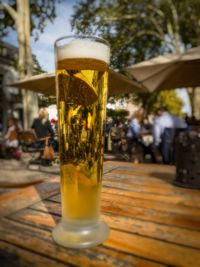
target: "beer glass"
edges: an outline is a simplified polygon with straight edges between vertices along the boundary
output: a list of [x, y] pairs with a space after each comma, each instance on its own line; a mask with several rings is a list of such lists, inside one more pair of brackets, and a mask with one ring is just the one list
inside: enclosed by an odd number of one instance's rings
[[62, 217], [61, 222], [53, 229], [53, 239], [59, 244], [67, 247], [76, 248], [83, 248], [95, 246], [102, 243], [108, 236], [109, 230], [106, 224], [100, 219], [100, 198], [102, 178], [103, 153], [104, 141], [104, 130], [106, 110], [108, 75], [108, 69], [110, 54], [110, 48], [108, 43], [104, 40], [100, 38], [91, 36], [69, 36], [58, 39], [55, 43], [56, 65], [56, 79], [57, 101], [59, 127], [59, 146], [60, 160]]

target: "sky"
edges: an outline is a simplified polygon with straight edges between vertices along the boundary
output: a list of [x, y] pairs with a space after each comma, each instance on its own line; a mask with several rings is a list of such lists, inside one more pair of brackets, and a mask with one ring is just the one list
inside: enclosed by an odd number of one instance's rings
[[[57, 38], [75, 33], [71, 30], [70, 18], [73, 13], [73, 5], [78, 1], [74, 0], [65, 0], [56, 5], [56, 10], [57, 16], [52, 23], [48, 21], [46, 22], [46, 26], [44, 30], [44, 33], [40, 34], [39, 38], [36, 42], [33, 37], [31, 40], [32, 51], [36, 56], [43, 70], [47, 72], [54, 72], [55, 68], [54, 57], [54, 43]], [[189, 102], [189, 99], [187, 95], [186, 90], [177, 90], [178, 94], [180, 95], [183, 100], [185, 104], [183, 110], [183, 111], [191, 115], [191, 110]], [[17, 37], [16, 32], [12, 31], [4, 40], [18, 47]]]
[[[48, 72], [54, 72], [55, 68], [54, 57], [54, 44], [55, 40], [61, 37], [72, 34], [70, 22], [70, 17], [73, 12], [73, 6], [76, 1], [70, 0], [65, 0], [56, 5], [56, 12], [57, 16], [53, 22], [46, 21], [46, 26], [44, 30], [44, 33], [40, 34], [39, 38], [36, 42], [32, 36], [31, 41], [32, 50], [33, 54], [35, 54], [42, 68], [43, 69]], [[12, 31], [4, 40], [18, 47], [17, 37], [16, 32]]]

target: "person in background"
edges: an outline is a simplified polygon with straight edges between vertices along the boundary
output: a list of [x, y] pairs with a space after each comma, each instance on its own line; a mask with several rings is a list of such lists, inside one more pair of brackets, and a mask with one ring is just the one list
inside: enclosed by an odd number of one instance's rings
[[160, 150], [162, 155], [163, 161], [164, 164], [168, 164], [172, 163], [172, 159], [173, 157], [172, 153], [174, 144], [174, 139], [176, 135], [176, 131], [180, 130], [178, 131], [184, 130], [187, 128], [187, 124], [181, 119], [177, 116], [171, 115], [165, 107], [162, 107], [157, 110], [157, 115], [155, 119], [153, 127], [153, 131], [154, 145], [155, 149]]
[[46, 108], [40, 108], [38, 115], [38, 118], [35, 118], [34, 120], [31, 128], [33, 129], [38, 139], [43, 139], [47, 137], [54, 137], [54, 132], [52, 128], [51, 124], [48, 117], [48, 112]]
[[11, 118], [7, 120], [7, 131], [5, 135], [4, 134], [5, 146], [5, 156], [11, 158], [20, 158], [20, 153], [18, 149], [19, 147], [18, 132], [20, 131], [20, 127], [19, 127], [17, 122], [15, 119]]
[[[40, 108], [38, 115], [38, 117], [34, 119], [33, 123], [31, 128], [33, 129], [38, 139], [33, 145], [34, 148], [44, 148], [45, 144], [45, 141], [46, 137], [49, 137], [51, 143], [55, 135], [48, 117], [48, 112], [46, 108]], [[47, 166], [50, 165], [50, 162], [45, 161], [44, 160], [43, 165]], [[42, 151], [38, 159], [39, 160], [41, 160], [42, 156]]]
[[120, 122], [121, 121], [116, 121], [113, 126], [112, 126], [110, 130], [110, 134], [112, 145], [112, 150], [114, 153], [118, 153], [119, 151], [119, 145], [123, 136], [124, 136], [124, 133], [122, 125]]
[[143, 115], [140, 111], [136, 111], [138, 112], [135, 112], [132, 118], [129, 122], [129, 125], [127, 133], [127, 139], [128, 137], [130, 141], [133, 140], [131, 141], [137, 140], [137, 142], [140, 138], [140, 132], [142, 131], [142, 127]]
[[128, 150], [130, 158], [130, 159], [136, 163], [145, 161], [144, 160], [144, 158], [146, 154], [152, 154], [148, 146], [147, 148], [143, 142], [143, 138], [141, 138], [149, 132], [147, 129], [146, 130], [143, 124], [144, 120], [144, 110], [141, 108], [135, 112], [132, 118], [129, 123], [129, 126], [127, 134], [128, 144]]
[[58, 121], [56, 119], [52, 118], [51, 121], [51, 126], [54, 132], [54, 134], [57, 134], [58, 132]]

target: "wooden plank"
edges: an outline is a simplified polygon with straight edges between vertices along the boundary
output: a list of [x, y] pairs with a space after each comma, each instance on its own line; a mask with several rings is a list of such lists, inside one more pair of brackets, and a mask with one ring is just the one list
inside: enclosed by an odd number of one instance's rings
[[138, 186], [143, 185], [141, 186], [150, 188], [149, 187], [154, 188], [155, 187], [158, 192], [161, 193], [165, 192], [175, 194], [181, 194], [194, 195], [200, 199], [200, 191], [192, 189], [179, 187], [175, 186], [172, 182], [173, 182], [173, 178], [168, 179], [170, 178], [164, 173], [157, 173], [157, 177], [149, 174], [145, 174], [141, 173], [141, 175], [135, 174], [135, 172], [132, 172], [129, 174], [122, 173], [118, 170], [113, 170], [113, 171], [109, 173], [104, 175], [104, 177], [103, 181], [117, 182], [121, 182], [124, 184], [129, 184], [133, 186]]
[[194, 189], [191, 193], [191, 189], [190, 192], [187, 196], [187, 189], [182, 189], [185, 191], [173, 192], [173, 190], [169, 190], [164, 188], [158, 190], [158, 188], [152, 187], [149, 185], [135, 185], [130, 183], [122, 182], [104, 181], [103, 184], [104, 187], [110, 188], [114, 188], [133, 192], [137, 192], [141, 194], [143, 193], [152, 195], [153, 193], [154, 197], [155, 198], [156, 198], [160, 196], [170, 197], [177, 196], [183, 196], [187, 201], [187, 198], [190, 204], [192, 200], [192, 202], [196, 207], [200, 207], [199, 196], [199, 192], [195, 192], [195, 190]]
[[33, 254], [32, 252], [2, 241], [0, 241], [0, 259], [1, 267], [10, 267], [8, 266], [17, 267], [23, 267], [27, 266], [40, 267], [64, 267], [71, 266], [60, 262], [60, 263], [56, 261], [38, 254]]
[[57, 193], [59, 192], [60, 185], [59, 183], [59, 179], [57, 176], [56, 178], [52, 178], [43, 182], [43, 183], [26, 187], [13, 192], [11, 192], [4, 194], [0, 197], [0, 217], [2, 217], [12, 213], [18, 210], [26, 207], [32, 204], [37, 202], [42, 199], [52, 196]]
[[125, 206], [124, 204], [119, 203], [115, 203], [111, 201], [106, 201], [102, 200], [102, 210], [109, 213], [116, 214], [133, 218], [142, 219], [146, 221], [156, 222], [159, 223], [167, 225], [171, 225], [188, 229], [200, 231], [200, 218], [196, 217], [195, 218], [190, 216], [177, 214], [175, 213], [168, 213], [164, 211], [158, 211], [151, 209], [147, 209], [139, 207], [134, 207], [130, 205]]
[[108, 161], [104, 164], [107, 164], [107, 166], [112, 165], [112, 167], [117, 167], [117, 169], [124, 170], [131, 170], [135, 171], [144, 170], [148, 173], [150, 171], [155, 171], [153, 170], [159, 171], [163, 173], [175, 173], [176, 168], [174, 167], [176, 166], [168, 165], [159, 164], [155, 164], [147, 163], [149, 164], [144, 163], [136, 164], [128, 162], [118, 161]]
[[[103, 214], [104, 220], [108, 223], [109, 227], [119, 230], [126, 231], [136, 234], [173, 243], [200, 249], [200, 232], [183, 229], [171, 226], [168, 226], [132, 218], [129, 218], [117, 215], [113, 216], [113, 214]], [[61, 210], [59, 205], [51, 202], [53, 211], [56, 207], [57, 213], [59, 210], [59, 215], [52, 214], [48, 213], [48, 209], [42, 202], [38, 208], [43, 211], [28, 209], [28, 208], [17, 212], [16, 214], [9, 216], [12, 220], [49, 230], [57, 223], [60, 221], [60, 214]]]
[[200, 232], [183, 229], [177, 227], [159, 224], [146, 221], [138, 220], [133, 218], [129, 218], [121, 216], [113, 216], [108, 214], [104, 214], [103, 216], [108, 225], [114, 229], [124, 231], [130, 232], [136, 234], [147, 237], [180, 245], [188, 246], [188, 247], [200, 249]]
[[102, 192], [104, 192], [112, 194], [117, 194], [122, 197], [122, 196], [126, 196], [141, 199], [158, 201], [162, 206], [162, 203], [168, 203], [171, 205], [178, 204], [186, 206], [193, 207], [194, 206], [199, 208], [200, 206], [200, 202], [198, 198], [191, 197], [190, 195], [188, 196], [186, 192], [186, 194], [176, 195], [160, 195], [151, 193], [141, 192], [136, 192], [131, 188], [130, 190], [130, 185], [128, 189], [126, 190], [122, 190], [119, 188], [113, 188], [104, 186], [103, 188], [102, 186]]
[[13, 188], [0, 188], [0, 198], [7, 193], [14, 192], [15, 192], [19, 189]]
[[187, 194], [192, 196], [193, 195], [200, 199], [200, 193], [198, 190], [176, 187], [175, 185], [166, 183], [166, 184], [159, 185], [158, 181], [153, 181], [150, 176], [142, 177], [145, 179], [137, 179], [137, 175], [135, 178], [134, 174], [124, 177], [124, 179], [120, 177], [121, 178], [117, 179], [114, 173], [112, 173], [112, 180], [111, 177], [111, 173], [108, 179], [107, 180], [105, 176], [102, 183], [107, 186], [110, 185], [114, 185], [126, 186], [134, 190], [138, 190], [147, 192], [152, 193], [152, 192], [156, 194], [168, 195], [173, 194], [173, 195], [178, 194]]
[[104, 243], [110, 248], [117, 249], [123, 251], [136, 254], [136, 255], [155, 260], [171, 266], [181, 266], [186, 267], [190, 266], [195, 267], [199, 267], [200, 259], [200, 250], [190, 248], [182, 247], [172, 244], [163, 242], [156, 240], [150, 239], [136, 235], [125, 233], [120, 231], [112, 230], [109, 239]]
[[[102, 189], [102, 193], [106, 193], [119, 195], [120, 196], [126, 196], [132, 198], [134, 202], [136, 200], [134, 199], [152, 201], [156, 202], [160, 202], [160, 206], [164, 204], [169, 205], [170, 204], [173, 208], [174, 204], [194, 208], [200, 208], [200, 191], [194, 190], [196, 191], [192, 190], [187, 191], [187, 189], [183, 189], [185, 190], [180, 194], [173, 194], [165, 195], [159, 194], [159, 191], [157, 194], [145, 192], [138, 192], [133, 190], [138, 190], [136, 189], [138, 188], [134, 187], [127, 186], [125, 190], [123, 190], [124, 188], [123, 182], [121, 183], [123, 184], [117, 187], [116, 188], [114, 184], [111, 185], [114, 187], [107, 187], [107, 181], [105, 181], [103, 186]], [[56, 195], [57, 196], [50, 198], [54, 201], [56, 201], [60, 202], [60, 197]], [[148, 176], [147, 179], [149, 179]]]
[[[43, 182], [43, 183], [35, 185], [24, 187], [20, 189], [1, 189], [0, 194], [0, 217], [2, 217], [27, 206], [40, 200], [48, 197], [52, 195], [58, 191], [59, 189], [59, 183], [60, 177], [55, 177], [57, 178], [52, 178]], [[116, 168], [117, 167], [111, 163], [113, 162], [106, 162], [104, 165], [104, 172], [106, 173]]]
[[[173, 244], [153, 239], [148, 238], [134, 234], [120, 231], [116, 230], [112, 230], [109, 239], [105, 242], [105, 246], [116, 251], [120, 251], [131, 254], [151, 260], [153, 260], [167, 265], [178, 266], [189, 266], [196, 267], [200, 261], [200, 250], [189, 248], [184, 246], [180, 246]], [[11, 228], [15, 227], [17, 231], [17, 235], [22, 231], [26, 233], [27, 231], [25, 228], [29, 226], [23, 226], [21, 230], [16, 227], [19, 227], [18, 223], [11, 223]], [[47, 233], [42, 233], [41, 237], [46, 239]], [[34, 241], [33, 234], [31, 234], [31, 240], [35, 243], [34, 248], [36, 244]], [[42, 231], [34, 227], [34, 231]], [[11, 222], [4, 220], [8, 225]], [[48, 241], [48, 248], [50, 245], [50, 241]], [[6, 226], [6, 231], [9, 226]], [[0, 228], [0, 235], [1, 233], [1, 226]], [[25, 238], [27, 241], [27, 235]], [[9, 228], [9, 233], [11, 231]], [[9, 234], [7, 232], [6, 236]], [[35, 233], [34, 237], [37, 235]], [[80, 260], [81, 255], [79, 255]], [[16, 241], [16, 235], [15, 238]]]
[[61, 219], [60, 215], [52, 214], [43, 206], [44, 211], [39, 210], [35, 210], [28, 208], [21, 210], [16, 213], [9, 216], [8, 219], [18, 222], [22, 223], [42, 229], [46, 230], [51, 231], [52, 229]]
[[155, 210], [159, 212], [163, 212], [176, 214], [185, 215], [196, 218], [196, 217], [200, 217], [200, 209], [194, 206], [190, 207], [179, 204], [174, 205], [169, 203], [161, 203], [155, 200], [150, 200], [142, 199], [126, 196], [121, 197], [116, 193], [118, 192], [112, 193], [102, 192], [102, 199], [105, 200], [112, 202], [123, 204], [126, 206], [129, 205], [133, 207], [141, 207], [145, 209], [151, 209]]
[[[197, 226], [194, 228], [200, 230], [200, 209], [199, 209], [195, 207], [189, 207], [182, 205], [179, 204], [175, 205], [168, 203], [159, 203], [158, 201], [141, 199], [139, 198], [127, 197], [121, 196], [119, 199], [119, 196], [115, 194], [110, 194], [102, 192], [102, 202], [103, 208], [108, 206], [110, 203], [110, 207], [117, 206], [122, 207], [120, 206], [126, 207], [129, 212], [130, 213], [134, 208], [139, 211], [143, 210], [144, 215], [146, 213], [145, 212], [149, 211], [149, 213], [153, 213], [157, 212], [158, 214], [162, 214], [165, 218], [164, 213], [171, 215], [172, 218], [176, 218], [179, 222], [183, 220], [191, 222], [191, 226], [189, 223], [189, 227], [192, 227], [193, 224]], [[57, 195], [49, 199], [57, 202], [60, 203], [60, 195]], [[184, 226], [188, 227], [188, 223], [186, 222], [179, 225], [184, 228]], [[58, 210], [57, 206], [55, 210]], [[143, 209], [138, 209], [138, 208], [142, 208]], [[47, 202], [47, 206], [48, 208], [48, 204]], [[51, 207], [51, 203], [49, 203], [50, 205]], [[162, 222], [166, 223], [166, 221]], [[52, 208], [55, 209], [55, 207]]]
[[57, 194], [53, 196], [48, 198], [48, 200], [56, 202], [61, 203], [61, 194]]
[[133, 183], [134, 182], [140, 184], [151, 181], [153, 187], [154, 186], [161, 187], [166, 186], [170, 188], [173, 188], [181, 190], [184, 188], [176, 187], [172, 184], [173, 178], [174, 180], [174, 175], [170, 175], [171, 177], [168, 175], [164, 173], [158, 173], [158, 175], [156, 176], [142, 172], [137, 172], [133, 171], [127, 174], [128, 173], [121, 172], [118, 170], [117, 169], [105, 174], [104, 177], [105, 180], [112, 181], [122, 182], [124, 181]]
[[[187, 246], [192, 246], [199, 248], [200, 246], [200, 239], [197, 238], [200, 237], [200, 232], [192, 229], [192, 231], [187, 229], [177, 227], [172, 225], [162, 224], [134, 217], [129, 216], [129, 212], [126, 213], [126, 216], [121, 215], [121, 217], [119, 213], [106, 212], [109, 214], [104, 213], [104, 216], [108, 221], [114, 223], [110, 226], [115, 227], [117, 222], [119, 222], [119, 229], [122, 230], [125, 225], [127, 230], [130, 224], [129, 230], [138, 233], [142, 235], [146, 235], [151, 237], [169, 241], [186, 245]], [[33, 209], [45, 212], [56, 214], [60, 216], [61, 214], [61, 207], [60, 203], [53, 202], [49, 201], [43, 201], [32, 206]], [[110, 216], [110, 219], [106, 218]], [[129, 210], [129, 208], [126, 209]]]
[[107, 161], [103, 163], [103, 171], [104, 175], [106, 173], [108, 173], [113, 170], [119, 167], [117, 166], [116, 165], [113, 161]]
[[91, 249], [79, 250], [70, 249], [59, 246], [53, 242], [51, 232], [41, 229], [16, 222], [6, 219], [1, 219], [0, 224], [0, 239], [10, 243], [21, 248], [25, 248], [34, 251], [33, 256], [38, 253], [46, 257], [51, 257], [51, 259], [61, 262], [78, 266], [98, 266], [102, 267], [111, 266], [134, 267], [132, 266], [143, 267], [162, 267], [166, 265], [160, 264], [154, 261], [150, 261], [134, 256], [132, 252], [130, 253], [125, 253], [115, 250], [99, 246]]
[[[138, 177], [139, 178], [146, 177], [148, 176], [154, 178], [160, 178], [158, 179], [162, 182], [168, 182], [172, 181], [175, 177], [175, 172], [169, 171], [156, 170], [148, 169], [148, 165], [147, 165], [142, 169], [136, 169], [132, 168], [126, 169], [124, 171], [123, 167], [119, 167], [112, 170], [113, 175], [114, 174], [121, 175], [123, 178], [123, 175], [128, 176], [129, 176], [133, 175]], [[105, 174], [109, 176], [109, 173]]]
[[[200, 231], [200, 220], [199, 211], [195, 215], [195, 207], [193, 210], [191, 207], [191, 212], [187, 211], [187, 207], [183, 207], [179, 211], [179, 207], [175, 207], [173, 212], [173, 204], [170, 209], [164, 206], [162, 210], [162, 205], [158, 205], [156, 208], [156, 204], [152, 204], [145, 208], [144, 203], [139, 201], [137, 202], [141, 204], [141, 206], [134, 205], [134, 202], [128, 201], [123, 198], [117, 198], [117, 196], [113, 197], [114, 195], [110, 196], [106, 198], [107, 194], [102, 194], [101, 205], [102, 211], [107, 213], [111, 213], [111, 214], [124, 216], [137, 219], [142, 220], [153, 222], [170, 226], [174, 226], [191, 230]], [[44, 211], [46, 208], [50, 212], [55, 212], [60, 215], [61, 209], [61, 204], [56, 202], [52, 204], [48, 201], [43, 201], [43, 205], [40, 203], [33, 206], [32, 208]], [[59, 198], [57, 195], [54, 199]]]

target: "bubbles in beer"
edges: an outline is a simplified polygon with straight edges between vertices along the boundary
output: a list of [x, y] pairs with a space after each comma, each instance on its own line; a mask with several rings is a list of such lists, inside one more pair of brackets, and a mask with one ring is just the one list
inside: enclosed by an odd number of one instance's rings
[[59, 75], [58, 79], [61, 86], [65, 86], [68, 85], [67, 92], [66, 92], [69, 96], [71, 100], [72, 101], [78, 105], [85, 106], [91, 105], [93, 103], [97, 100], [97, 94], [93, 85], [88, 81], [86, 76], [82, 72], [78, 72], [70, 75], [67, 71], [62, 72], [64, 73], [57, 74]]
[[96, 218], [99, 213], [99, 198], [102, 175], [104, 126], [105, 112], [105, 107], [107, 95], [107, 79], [108, 75], [107, 71], [108, 65], [99, 61], [93, 61], [94, 69], [89, 69], [90, 64], [84, 59], [82, 67], [79, 59], [72, 59], [58, 62], [57, 78], [58, 90], [59, 131], [60, 154], [61, 168], [62, 197], [63, 217], [73, 220], [77, 219], [88, 220]]

